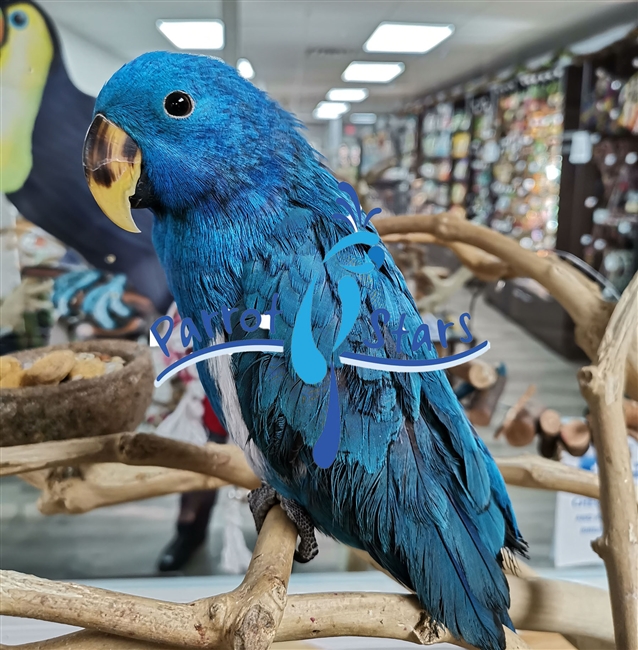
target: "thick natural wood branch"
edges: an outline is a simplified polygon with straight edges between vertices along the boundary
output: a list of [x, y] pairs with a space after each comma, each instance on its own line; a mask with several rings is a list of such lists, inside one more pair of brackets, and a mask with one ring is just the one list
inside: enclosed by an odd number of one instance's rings
[[422, 267], [421, 273], [428, 278], [430, 283], [433, 288], [432, 292], [420, 298], [416, 301], [418, 309], [425, 312], [436, 313], [472, 276], [472, 272], [468, 269], [464, 267], [459, 267], [456, 271], [446, 278], [441, 278], [432, 270], [427, 267]]
[[[537, 253], [522, 248], [517, 241], [483, 226], [444, 214], [440, 215], [419, 215], [377, 218], [373, 221], [380, 235], [386, 240], [387, 235], [421, 233], [432, 235], [445, 246], [450, 242], [466, 244], [480, 249], [502, 260], [514, 276], [529, 277], [543, 285], [574, 319], [576, 342], [592, 360], [596, 360], [599, 345], [615, 304], [604, 301], [597, 284], [585, 277], [580, 271], [545, 250]], [[626, 375], [628, 396], [638, 400], [638, 333], [632, 332]]]
[[[347, 636], [357, 636], [396, 639], [424, 646], [445, 642], [465, 648], [472, 647], [454, 638], [447, 630], [433, 625], [426, 613], [421, 609], [415, 597], [376, 593], [326, 593], [291, 596], [277, 637], [277, 641]], [[506, 630], [507, 650], [528, 647], [518, 636]]]
[[613, 646], [614, 632], [608, 593], [604, 590], [572, 582], [539, 578], [526, 578], [508, 575], [507, 579], [510, 586], [511, 600], [510, 616], [518, 629], [554, 632], [570, 637], [579, 636], [596, 642], [591, 647], [600, 648]]
[[[10, 646], [0, 644], [0, 650], [184, 650], [184, 646], [158, 644], [125, 638], [87, 630], [53, 638], [49, 640]], [[316, 645], [304, 642], [296, 643], [276, 643], [271, 646], [272, 650], [316, 650]]]
[[183, 650], [185, 646], [173, 645], [161, 645], [150, 642], [129, 639], [87, 630], [56, 637], [48, 640], [23, 644], [16, 646], [0, 645], [0, 650]]
[[[599, 498], [599, 477], [594, 473], [565, 465], [557, 461], [547, 459], [532, 455], [522, 455], [513, 457], [499, 457], [495, 458], [496, 463], [507, 484], [530, 488], [567, 492], [597, 499]], [[634, 503], [638, 501], [638, 494], [634, 494]]]
[[[213, 476], [220, 464], [204, 468], [208, 473], [202, 477], [186, 470], [183, 484], [180, 472], [168, 470], [164, 475], [157, 467], [148, 468], [148, 474], [144, 470], [127, 468], [117, 463], [106, 463], [80, 467], [80, 476], [62, 477], [48, 475], [48, 470], [34, 470], [35, 467], [71, 466], [78, 455], [74, 449], [75, 445], [92, 447], [93, 443], [101, 444], [101, 438], [43, 443], [2, 449], [2, 472], [9, 474], [31, 470], [20, 477], [44, 491], [38, 504], [43, 514], [86, 512], [94, 508], [132, 500], [129, 496], [140, 495], [134, 498], [148, 498], [168, 493], [171, 485], [179, 492], [209, 487], [213, 488], [221, 485], [213, 478], [209, 484], [206, 475]], [[533, 456], [524, 455], [510, 458], [495, 458], [507, 484], [551, 490], [560, 490], [598, 499], [598, 477], [590, 472], [569, 467], [553, 461]], [[204, 448], [177, 441], [170, 441], [172, 449], [180, 451], [169, 460], [172, 466], [182, 463], [188, 468], [191, 448], [205, 456], [207, 450], [231, 454], [233, 473], [223, 464], [225, 478], [220, 480], [250, 489], [259, 484], [259, 480], [252, 472], [244, 458], [234, 447], [210, 443]], [[47, 447], [46, 453], [41, 453], [39, 447]], [[7, 460], [5, 452], [11, 452], [11, 458]], [[177, 448], [185, 446], [186, 451]]]
[[[512, 558], [505, 568], [511, 596], [510, 615], [517, 629], [551, 632], [573, 636], [578, 632], [580, 638], [585, 639], [589, 648], [600, 650], [613, 650], [613, 626], [608, 594], [603, 590], [571, 582], [542, 579], [527, 565], [516, 558]], [[365, 552], [358, 549], [351, 549], [356, 555], [393, 579], [395, 579]]]
[[0, 476], [23, 473], [60, 466], [74, 466], [96, 463], [121, 463], [130, 465], [164, 467], [191, 471], [219, 478], [234, 484], [251, 489], [261, 486], [260, 482], [246, 463], [243, 452], [237, 447], [212, 443], [200, 446], [151, 434], [137, 433], [120, 433], [104, 436], [76, 439], [2, 448], [0, 452]]
[[638, 273], [624, 292], [612, 315], [597, 353], [596, 363], [582, 369], [579, 374], [581, 390], [589, 405], [592, 433], [597, 454], [600, 482], [600, 502], [604, 534], [592, 546], [605, 562], [609, 583], [617, 647], [626, 650], [638, 650], [638, 510], [635, 504], [635, 490], [623, 408], [623, 395], [625, 372], [625, 360], [638, 327]]
[[[61, 514], [80, 514], [102, 507], [146, 499], [154, 497], [197, 490], [205, 490], [216, 489], [229, 483], [221, 479], [188, 471], [157, 467], [140, 467], [124, 465], [119, 463], [99, 463], [91, 465], [82, 465], [75, 470], [72, 476], [66, 476], [61, 472], [54, 470], [40, 470], [48, 476], [35, 484], [42, 491], [37, 504], [41, 513], [46, 515]], [[37, 472], [21, 475], [26, 481], [42, 475]]]
[[[249, 578], [234, 592], [186, 604], [178, 604], [115, 593], [100, 589], [50, 581], [3, 570], [0, 607], [3, 614], [33, 618], [89, 627], [105, 634], [112, 633], [143, 641], [161, 642], [184, 647], [247, 650], [267, 650], [274, 637], [278, 642], [341, 636], [358, 636], [396, 639], [423, 645], [446, 642], [466, 648], [472, 648], [455, 638], [444, 629], [434, 625], [413, 596], [377, 593], [339, 593], [309, 594], [290, 596], [283, 612], [287, 582], [262, 579], [265, 589], [243, 588]], [[517, 636], [508, 632], [508, 650], [528, 648]], [[272, 565], [265, 559], [263, 569], [272, 571]], [[254, 558], [259, 558], [260, 554], [256, 548]], [[284, 616], [272, 616], [281, 611]], [[66, 638], [73, 641], [73, 634]]]
[[389, 234], [382, 237], [385, 243], [419, 243], [440, 245], [448, 248], [456, 255], [463, 265], [469, 269], [475, 277], [485, 282], [494, 282], [501, 279], [507, 279], [515, 276], [511, 268], [504, 262], [498, 258], [476, 247], [461, 243], [441, 240], [430, 234], [414, 232], [405, 234]]
[[[238, 592], [181, 605], [114, 593], [99, 589], [53, 582], [10, 572], [2, 572], [2, 614], [36, 618], [92, 627], [105, 633], [110, 630], [123, 636], [197, 648], [208, 647], [258, 650], [266, 645], [236, 643], [241, 636], [236, 631], [212, 631], [213, 625], [227, 630], [233, 603], [237, 606]], [[354, 635], [397, 639], [423, 645], [443, 641], [461, 644], [442, 629], [435, 638], [424, 614], [414, 597], [377, 593], [329, 593], [290, 596], [275, 638], [280, 641]], [[517, 628], [557, 633], [597, 640], [601, 648], [613, 641], [613, 629], [608, 597], [605, 591], [573, 583], [535, 578], [508, 577], [512, 599], [511, 616]], [[259, 629], [265, 623], [270, 631], [270, 618], [261, 611], [261, 605], [270, 600], [261, 598], [259, 607], [247, 604], [242, 608], [254, 614], [244, 616], [243, 630], [252, 629], [245, 621], [252, 620]], [[513, 637], [509, 648], [524, 647]], [[279, 598], [273, 608], [279, 611]]]
[[9, 571], [1, 571], [0, 594], [0, 610], [2, 614], [59, 622], [146, 641], [202, 648], [237, 650], [267, 650], [271, 645], [284, 612], [288, 583], [297, 536], [296, 528], [279, 507], [275, 507], [269, 513], [259, 536], [250, 566], [241, 585], [235, 591], [184, 605], [115, 593], [106, 590], [46, 580]]

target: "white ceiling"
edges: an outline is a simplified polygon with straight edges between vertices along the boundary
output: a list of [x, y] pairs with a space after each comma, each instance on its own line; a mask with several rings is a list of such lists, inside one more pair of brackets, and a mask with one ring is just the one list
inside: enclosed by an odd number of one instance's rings
[[[304, 120], [309, 121], [312, 109], [331, 87], [348, 85], [340, 81], [341, 73], [351, 60], [403, 60], [406, 65], [406, 72], [390, 85], [369, 85], [370, 97], [356, 108], [365, 111], [393, 110], [408, 99], [494, 67], [520, 61], [522, 56], [542, 53], [544, 49], [567, 44], [618, 22], [638, 19], [638, 3], [609, 0], [407, 0], [239, 0], [239, 55], [249, 59], [257, 72], [255, 82]], [[221, 0], [138, 1], [124, 0], [40, 0], [60, 28], [72, 74], [81, 77], [80, 85], [96, 91], [108, 76], [124, 62], [146, 51], [174, 48], [155, 28], [157, 18], [223, 18]], [[453, 23], [457, 29], [449, 40], [425, 55], [377, 55], [363, 53], [362, 45], [382, 20], [442, 23]]]

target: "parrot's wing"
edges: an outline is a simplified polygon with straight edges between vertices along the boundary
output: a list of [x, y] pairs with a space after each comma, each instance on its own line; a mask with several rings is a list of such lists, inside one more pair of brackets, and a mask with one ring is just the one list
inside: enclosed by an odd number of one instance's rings
[[[501, 623], [512, 625], [507, 614], [509, 589], [500, 567], [501, 547], [523, 548], [501, 477], [487, 450], [472, 429], [443, 372], [397, 373], [340, 365], [337, 354], [346, 351], [386, 358], [422, 358], [436, 356], [423, 348], [411, 350], [412, 335], [422, 322], [404, 280], [387, 251], [381, 269], [362, 274], [348, 270], [366, 263], [366, 246], [353, 246], [325, 263], [324, 255], [340, 238], [339, 226], [314, 219], [300, 208], [292, 213], [284, 237], [274, 237], [262, 256], [249, 262], [244, 273], [244, 307], [267, 311], [274, 293], [278, 293], [280, 314], [274, 321], [269, 338], [284, 340], [285, 354], [245, 353], [234, 359], [237, 390], [248, 430], [269, 465], [269, 480], [281, 493], [302, 503], [311, 514], [319, 528], [349, 544], [363, 547], [407, 586], [414, 588], [433, 616], [469, 642], [484, 647], [498, 647], [503, 638]], [[325, 471], [315, 465], [312, 452], [326, 421], [330, 388], [330, 374], [314, 386], [303, 382], [295, 370], [290, 352], [296, 318], [311, 280], [315, 283], [311, 314], [313, 338], [324, 359], [335, 361], [341, 418], [341, 441], [335, 463]], [[348, 275], [356, 280], [361, 300], [360, 314], [342, 345], [332, 354], [346, 307], [339, 298], [339, 280]], [[371, 349], [366, 343], [378, 340], [369, 317], [375, 308], [388, 309], [390, 326], [384, 326], [383, 346]], [[396, 328], [402, 313], [408, 334], [399, 350], [391, 330]], [[263, 337], [263, 331], [248, 335], [236, 326], [232, 338]], [[481, 645], [488, 638], [493, 645]]]

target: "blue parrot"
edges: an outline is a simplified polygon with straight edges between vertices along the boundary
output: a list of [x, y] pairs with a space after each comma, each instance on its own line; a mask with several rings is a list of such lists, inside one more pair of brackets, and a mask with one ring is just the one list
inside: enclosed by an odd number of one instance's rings
[[[366, 552], [416, 595], [433, 620], [480, 650], [505, 648], [504, 624], [511, 628], [508, 585], [501, 567], [508, 552], [526, 552], [502, 478], [489, 452], [468, 421], [443, 372], [405, 373], [342, 365], [338, 357], [345, 352], [371, 354], [381, 359], [426, 359], [436, 355], [411, 340], [422, 321], [401, 273], [380, 241], [373, 226], [343, 185], [339, 185], [301, 134], [297, 120], [228, 65], [208, 56], [155, 52], [140, 56], [120, 69], [100, 91], [84, 149], [85, 172], [90, 189], [107, 216], [127, 230], [136, 231], [130, 208], [150, 208], [154, 214], [153, 241], [181, 315], [190, 318], [201, 336], [193, 340], [196, 350], [217, 343], [267, 338], [283, 341], [284, 353], [250, 352], [213, 358], [197, 366], [205, 390], [218, 417], [264, 483], [249, 498], [258, 529], [270, 507], [278, 502], [300, 530], [296, 559], [306, 562], [316, 554], [315, 529]], [[333, 463], [316, 463], [313, 452], [335, 407], [339, 415], [338, 445]], [[239, 326], [240, 315], [250, 309], [264, 315], [276, 294], [278, 311], [266, 325]], [[293, 361], [304, 341], [311, 359], [301, 373]], [[340, 245], [355, 232], [359, 243]], [[376, 309], [387, 310], [375, 322], [371, 315]], [[341, 207], [359, 220], [334, 213]], [[353, 321], [352, 296], [359, 299]], [[309, 323], [312, 335], [295, 323]]]

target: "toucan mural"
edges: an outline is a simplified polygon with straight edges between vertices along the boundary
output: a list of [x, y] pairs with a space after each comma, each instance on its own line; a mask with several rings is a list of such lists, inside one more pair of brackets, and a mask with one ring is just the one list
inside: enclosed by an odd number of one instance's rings
[[133, 238], [106, 219], [88, 189], [82, 166], [82, 147], [87, 128], [90, 124], [95, 100], [75, 87], [68, 76], [61, 55], [58, 36], [51, 20], [41, 8], [29, 0], [0, 0], [0, 179], [0, 188], [23, 216], [81, 254], [92, 266], [109, 272], [125, 274], [136, 291], [150, 298], [160, 312], [164, 313], [172, 301], [163, 270], [156, 256], [151, 240], [152, 214], [140, 210], [136, 218], [142, 232]]

